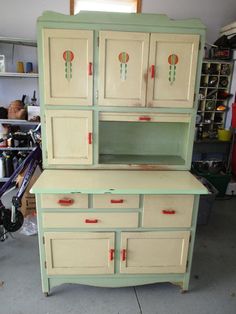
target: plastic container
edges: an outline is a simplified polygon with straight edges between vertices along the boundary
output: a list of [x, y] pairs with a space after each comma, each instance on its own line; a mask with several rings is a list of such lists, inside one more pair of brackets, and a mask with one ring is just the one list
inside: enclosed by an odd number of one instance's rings
[[218, 131], [218, 139], [221, 141], [230, 141], [232, 134], [231, 130], [225, 129], [223, 129], [219, 128]]
[[232, 128], [236, 128], [236, 102], [232, 104]]
[[201, 195], [200, 198], [198, 215], [197, 222], [198, 225], [204, 225], [208, 224], [212, 209], [215, 199], [218, 193], [218, 191], [209, 181], [204, 178], [200, 178], [199, 180], [201, 181], [208, 190], [209, 194], [207, 195]]

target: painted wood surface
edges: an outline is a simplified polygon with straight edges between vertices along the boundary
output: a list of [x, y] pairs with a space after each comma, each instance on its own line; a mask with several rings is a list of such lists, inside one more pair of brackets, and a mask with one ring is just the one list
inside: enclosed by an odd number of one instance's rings
[[190, 227], [192, 222], [192, 213], [193, 209], [194, 199], [193, 195], [145, 195], [143, 204], [144, 204], [142, 227], [152, 228], [165, 227]]
[[187, 171], [127, 171], [103, 170], [99, 171], [95, 170], [44, 170], [42, 174], [31, 190], [34, 193], [70, 193], [75, 192], [101, 194], [107, 193], [114, 194], [187, 194], [208, 194], [207, 188], [190, 173]]
[[47, 156], [48, 162], [53, 165], [62, 164], [66, 165], [75, 164], [92, 164], [93, 160], [92, 150], [93, 144], [92, 146], [93, 138], [92, 111], [55, 110], [48, 110], [45, 112], [46, 120], [46, 134]]
[[68, 233], [47, 232], [44, 234], [45, 238], [45, 248], [47, 263], [47, 275], [90, 274], [105, 274], [114, 272], [114, 259], [109, 259], [110, 250], [114, 248], [114, 232], [106, 233], [72, 233], [74, 232]]
[[121, 273], [131, 273], [135, 274], [140, 273], [184, 273], [186, 269], [186, 265], [190, 232], [187, 231], [183, 232], [139, 232], [137, 233], [133, 232], [129, 233], [123, 232], [121, 235], [121, 252], [122, 256], [120, 264], [120, 269]]
[[62, 105], [68, 102], [75, 105], [92, 105], [93, 64], [93, 32], [91, 31], [56, 29], [44, 29], [43, 34], [43, 53], [45, 74], [44, 75], [44, 82], [45, 104], [52, 105]]

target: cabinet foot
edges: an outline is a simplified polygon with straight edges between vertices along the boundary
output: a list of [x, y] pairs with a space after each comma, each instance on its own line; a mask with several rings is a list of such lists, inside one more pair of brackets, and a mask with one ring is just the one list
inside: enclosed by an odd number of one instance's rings
[[188, 292], [188, 290], [181, 289], [181, 294], [184, 294]]
[[44, 292], [44, 296], [47, 297], [49, 296], [49, 292]]

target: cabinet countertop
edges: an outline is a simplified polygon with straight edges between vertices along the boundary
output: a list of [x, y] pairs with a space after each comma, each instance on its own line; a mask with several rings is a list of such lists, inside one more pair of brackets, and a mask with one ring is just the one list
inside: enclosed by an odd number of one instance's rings
[[208, 194], [208, 190], [188, 171], [137, 171], [103, 170], [44, 170], [40, 177], [31, 190], [31, 193], [87, 193], [102, 194], [106, 193], [115, 194]]

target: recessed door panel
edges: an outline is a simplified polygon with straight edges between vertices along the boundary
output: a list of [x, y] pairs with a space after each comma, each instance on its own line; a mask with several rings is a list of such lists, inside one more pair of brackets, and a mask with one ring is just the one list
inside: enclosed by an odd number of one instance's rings
[[193, 107], [196, 70], [197, 66], [197, 61], [199, 42], [199, 35], [171, 34], [151, 34], [150, 47], [149, 68], [147, 97], [147, 105], [150, 107], [179, 107], [188, 108]]
[[115, 32], [101, 31], [100, 36], [99, 65], [99, 74], [100, 78], [99, 83], [99, 105], [112, 106], [145, 106], [146, 85], [146, 81], [148, 54], [149, 34], [143, 33]]
[[92, 164], [92, 111], [61, 110], [46, 110], [46, 144], [48, 164], [58, 165], [60, 164], [75, 165]]
[[120, 273], [184, 273], [186, 269], [187, 255], [188, 254], [189, 238], [190, 232], [186, 231], [176, 232], [172, 232], [139, 232], [127, 233], [125, 232], [121, 234], [121, 250]]
[[44, 81], [45, 99], [46, 104], [62, 105], [66, 104], [83, 105], [92, 105], [92, 91], [93, 69], [93, 31], [75, 30], [49, 29], [44, 29], [43, 34], [44, 53], [43, 57], [45, 65]]
[[114, 233], [97, 232], [89, 233], [65, 232], [47, 232], [44, 234], [45, 240], [45, 247], [47, 267], [47, 275], [94, 274], [110, 274], [114, 273]]

